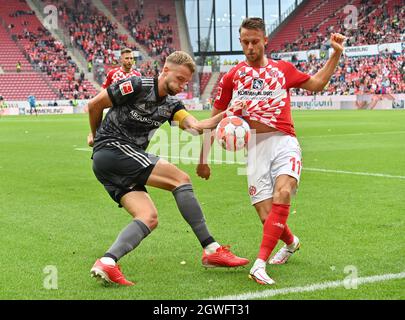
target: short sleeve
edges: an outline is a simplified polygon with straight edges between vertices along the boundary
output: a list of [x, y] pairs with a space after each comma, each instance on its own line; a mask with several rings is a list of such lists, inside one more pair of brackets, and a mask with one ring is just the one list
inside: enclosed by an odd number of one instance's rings
[[103, 88], [105, 89], [110, 86], [111, 82], [112, 84], [111, 78], [112, 80], [112, 71], [111, 69], [108, 73], [106, 78], [103, 84], [102, 85]]
[[137, 77], [129, 77], [131, 78], [124, 79], [114, 83], [107, 88], [107, 91], [110, 98], [114, 105], [121, 105], [129, 103], [133, 99], [140, 93], [142, 87], [142, 83], [141, 78]]
[[292, 63], [286, 61], [282, 61], [285, 67], [284, 69], [285, 73], [286, 83], [287, 88], [296, 88], [309, 79], [310, 79], [310, 75], [309, 75], [298, 70]]
[[233, 89], [233, 85], [232, 78], [233, 73], [226, 73], [222, 78], [219, 85], [216, 98], [215, 97], [214, 106], [215, 108], [221, 110], [226, 110], [232, 98]]

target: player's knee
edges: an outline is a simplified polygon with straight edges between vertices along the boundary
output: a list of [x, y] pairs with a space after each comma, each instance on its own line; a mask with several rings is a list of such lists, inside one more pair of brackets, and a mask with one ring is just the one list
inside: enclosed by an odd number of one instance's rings
[[177, 185], [174, 187], [178, 187], [185, 184], [191, 184], [191, 179], [189, 175], [183, 172], [181, 172], [178, 176], [176, 180], [177, 180], [176, 183]]
[[145, 219], [146, 220], [145, 223], [151, 231], [155, 229], [158, 225], [158, 218], [157, 211], [152, 211], [154, 212], [149, 213]]
[[289, 188], [281, 188], [275, 192], [273, 196], [275, 204], [276, 203], [290, 204], [292, 194], [292, 190]]

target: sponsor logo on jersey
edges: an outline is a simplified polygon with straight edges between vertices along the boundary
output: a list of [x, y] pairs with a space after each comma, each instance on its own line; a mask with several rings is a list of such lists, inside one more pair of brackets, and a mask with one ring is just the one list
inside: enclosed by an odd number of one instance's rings
[[134, 92], [134, 91], [131, 80], [129, 80], [120, 84], [119, 87], [120, 91], [122, 95], [126, 95]]
[[169, 108], [164, 106], [160, 106], [159, 108], [158, 106], [158, 115], [165, 117], [170, 117], [172, 113], [170, 109]]
[[160, 127], [162, 124], [161, 122], [154, 120], [148, 117], [145, 117], [139, 114], [134, 110], [133, 109], [130, 113], [131, 118], [140, 122], [146, 123], [152, 125], [156, 127]]
[[287, 92], [285, 89], [267, 90], [255, 91], [257, 90], [249, 90], [243, 89], [237, 91], [239, 101], [240, 100], [261, 100], [266, 101], [270, 99], [278, 98], [283, 99], [287, 97]]
[[264, 80], [262, 79], [254, 79], [252, 83], [252, 89], [257, 90], [262, 90], [264, 85]]
[[276, 78], [276, 80], [279, 76], [279, 72], [278, 69], [273, 69], [268, 72], [268, 73], [271, 78]]

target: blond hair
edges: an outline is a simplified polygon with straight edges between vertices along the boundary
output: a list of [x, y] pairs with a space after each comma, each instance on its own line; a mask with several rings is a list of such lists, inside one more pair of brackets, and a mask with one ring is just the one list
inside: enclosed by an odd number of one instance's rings
[[183, 51], [176, 51], [172, 53], [166, 58], [166, 62], [172, 63], [178, 65], [183, 65], [187, 67], [193, 74], [195, 71], [196, 67], [195, 63], [192, 58], [189, 54]]

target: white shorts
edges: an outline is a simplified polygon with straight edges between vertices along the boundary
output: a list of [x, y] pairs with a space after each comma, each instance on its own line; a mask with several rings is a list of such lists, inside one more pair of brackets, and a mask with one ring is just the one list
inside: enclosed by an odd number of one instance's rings
[[[276, 131], [278, 132], [262, 133], [252, 136], [253, 143], [249, 143], [248, 150], [247, 174], [248, 178], [249, 193], [252, 205], [259, 202], [273, 197], [275, 181], [278, 176], [286, 174], [295, 178], [298, 185], [302, 168], [302, 157], [300, 145], [295, 137]], [[254, 143], [254, 138], [257, 141]]]

